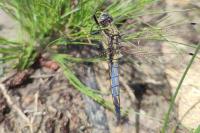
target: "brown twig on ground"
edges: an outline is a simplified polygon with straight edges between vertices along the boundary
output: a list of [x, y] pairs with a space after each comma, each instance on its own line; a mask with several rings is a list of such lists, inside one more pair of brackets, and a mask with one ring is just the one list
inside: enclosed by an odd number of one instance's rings
[[21, 71], [16, 72], [13, 76], [9, 78], [5, 81], [2, 83], [5, 83], [6, 87], [11, 88], [18, 86], [19, 86], [25, 82], [34, 71], [35, 70], [31, 68], [29, 69], [28, 69]]
[[40, 78], [48, 78], [56, 76], [56, 74], [45, 74], [43, 75], [33, 75], [29, 77], [35, 79]]
[[8, 93], [4, 84], [0, 84], [0, 89], [3, 95], [6, 99], [7, 102], [9, 106], [15, 110], [19, 115], [22, 119], [23, 118], [29, 127], [31, 131], [31, 133], [33, 133], [33, 126], [31, 122], [19, 107], [15, 104], [14, 103], [11, 99], [11, 98]]
[[[17, 70], [11, 75], [7, 77], [6, 78], [1, 80], [0, 82], [5, 84], [7, 88], [13, 88], [17, 87], [21, 85], [29, 79], [29, 78], [34, 72], [38, 67], [45, 67], [50, 69], [54, 71], [58, 70], [59, 69], [59, 65], [56, 62], [49, 59], [48, 54], [47, 55], [43, 54], [45, 55], [39, 55], [35, 61], [35, 62], [31, 67], [21, 71]], [[50, 76], [49, 75], [45, 77], [45, 78]]]
[[[39, 92], [37, 91], [35, 95], [35, 101], [34, 102], [35, 103], [35, 106], [34, 107], [35, 107], [33, 116], [30, 118], [30, 121], [32, 126], [33, 124], [35, 119], [35, 113], [37, 113], [38, 112], [38, 98], [39, 98]], [[33, 130], [33, 129], [30, 129]], [[32, 128], [33, 128], [33, 127]]]
[[134, 103], [136, 100], [135, 95], [134, 95], [132, 90], [127, 84], [126, 82], [125, 84], [125, 80], [120, 79], [120, 83], [122, 84], [122, 87], [123, 85], [128, 94], [130, 98], [132, 103]]
[[12, 77], [17, 74], [17, 71], [11, 71], [13, 72], [3, 75], [5, 76], [0, 79], [0, 83], [5, 83], [6, 82]]

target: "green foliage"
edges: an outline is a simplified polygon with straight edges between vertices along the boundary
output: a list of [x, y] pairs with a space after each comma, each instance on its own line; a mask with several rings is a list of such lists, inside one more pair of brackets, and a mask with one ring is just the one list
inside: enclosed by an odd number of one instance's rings
[[121, 1], [123, 0], [116, 0], [116, 1], [109, 5], [107, 9], [105, 10], [109, 11], [110, 15], [111, 13], [113, 17], [117, 19], [113, 19], [116, 21], [119, 21], [125, 19], [130, 18], [134, 16], [136, 16], [136, 14], [140, 13], [140, 11], [144, 9], [144, 6], [152, 2], [154, 2], [157, 0], [135, 0], [134, 2], [131, 0]]
[[[8, 51], [12, 51], [16, 49], [18, 49], [23, 50], [20, 52], [16, 51], [18, 62], [18, 64], [16, 64], [17, 69], [21, 70], [25, 69], [29, 67], [34, 63], [36, 58], [39, 54], [41, 52], [46, 48], [47, 44], [55, 38], [60, 36], [60, 33], [63, 27], [65, 27], [65, 26], [69, 19], [69, 15], [78, 10], [72, 9], [70, 0], [34, 0], [14, 0], [10, 1], [4, 0], [0, 0], [0, 7], [7, 13], [15, 19], [20, 25], [22, 32], [25, 33], [23, 38], [20, 44], [15, 46], [16, 47], [10, 47], [8, 43], [10, 42], [5, 40], [7, 39], [1, 39], [1, 44], [6, 44], [6, 49], [8, 49]], [[3, 56], [5, 62], [7, 58], [8, 57]]]
[[70, 1], [68, 0], [19, 0], [15, 0], [9, 1], [5, 0], [1, 0], [0, 2], [1, 8], [15, 19], [20, 23], [22, 29], [26, 31], [31, 38], [36, 39], [42, 39], [47, 35], [51, 35], [52, 32], [58, 28], [61, 24], [66, 23], [68, 17], [67, 13], [70, 11], [72, 12], [70, 5]]
[[21, 48], [19, 47], [20, 45], [20, 43], [11, 41], [4, 38], [0, 38], [0, 53], [4, 55], [5, 56], [1, 56], [0, 59], [0, 61], [6, 61], [6, 62], [18, 59], [19, 57], [19, 53], [22, 53], [23, 52]]
[[[92, 40], [102, 41], [100, 36], [95, 37], [90, 34], [91, 28], [95, 24], [92, 17], [96, 12], [103, 11], [108, 11], [113, 16], [116, 23], [120, 23], [123, 20], [133, 16], [143, 9], [145, 5], [153, 1], [154, 0], [128, 0], [124, 1], [120, 0], [116, 0], [112, 2], [108, 2], [104, 0], [92, 1], [94, 0], [81, 0], [76, 4], [69, 0], [14, 0], [10, 1], [4, 0], [0, 0], [0, 7], [7, 13], [15, 19], [20, 25], [24, 37], [22, 39], [20, 43], [16, 42], [11, 42], [5, 39], [0, 39], [0, 44], [6, 44], [6, 48], [4, 45], [0, 52], [4, 54], [7, 50], [7, 52], [1, 60], [8, 61], [12, 59], [16, 59], [18, 60], [16, 65], [17, 69], [22, 70], [27, 68], [31, 66], [38, 55], [46, 50], [48, 46], [59, 45], [63, 39], [62, 44], [80, 44], [93, 45]], [[135, 40], [138, 35], [129, 34], [128, 38], [135, 36]], [[15, 55], [11, 55], [12, 51], [17, 50]], [[16, 46], [10, 46], [11, 44]]]
[[200, 133], [200, 125], [194, 130], [193, 131], [192, 133]]

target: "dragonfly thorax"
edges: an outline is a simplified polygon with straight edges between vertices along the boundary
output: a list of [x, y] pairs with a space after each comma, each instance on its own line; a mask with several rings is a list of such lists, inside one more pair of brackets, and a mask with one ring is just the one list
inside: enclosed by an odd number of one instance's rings
[[99, 23], [104, 27], [108, 26], [110, 24], [112, 24], [110, 23], [114, 20], [113, 19], [108, 13], [103, 12], [100, 16], [99, 19]]

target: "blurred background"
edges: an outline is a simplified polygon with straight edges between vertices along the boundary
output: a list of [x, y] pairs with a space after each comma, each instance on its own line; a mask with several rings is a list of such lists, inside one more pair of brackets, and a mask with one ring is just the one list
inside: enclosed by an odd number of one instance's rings
[[[200, 36], [200, 2], [197, 0], [161, 0], [159, 1], [143, 0], [139, 2], [130, 0], [118, 1], [113, 0], [100, 3], [86, 1], [67, 0], [67, 1], [58, 0], [58, 3], [50, 1], [46, 2], [34, 0], [27, 2], [27, 0], [22, 1], [22, 4], [0, 0], [0, 55], [1, 59], [0, 66], [1, 83], [0, 104], [0, 133], [23, 132], [45, 132], [50, 133], [59, 132], [66, 133], [70, 132], [75, 133], [156, 133], [161, 131], [165, 122], [164, 117], [169, 108], [170, 101], [172, 96], [176, 90], [179, 82], [199, 42]], [[112, 96], [110, 90], [109, 72], [107, 61], [91, 57], [101, 54], [102, 50], [100, 44], [102, 40], [101, 36], [89, 35], [91, 28], [95, 24], [92, 19], [93, 11], [87, 11], [94, 8], [102, 11], [106, 10], [113, 16], [120, 33], [125, 34], [126, 41], [121, 42], [126, 44], [130, 41], [131, 45], [140, 46], [148, 52], [146, 55], [125, 56], [119, 61], [121, 97], [121, 106], [123, 114], [126, 114], [120, 125], [116, 125], [116, 119], [112, 103]], [[198, 53], [177, 95], [173, 109], [170, 113], [168, 127], [165, 132], [183, 133], [200, 132], [200, 84], [199, 80], [200, 74], [199, 68], [200, 60]], [[63, 14], [57, 18], [57, 12]], [[43, 11], [39, 9], [45, 7]], [[151, 52], [160, 54], [151, 54]]]

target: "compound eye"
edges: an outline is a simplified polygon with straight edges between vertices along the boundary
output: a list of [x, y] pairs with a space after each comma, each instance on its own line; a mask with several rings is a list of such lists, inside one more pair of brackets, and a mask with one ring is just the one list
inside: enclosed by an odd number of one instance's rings
[[103, 27], [104, 25], [104, 27], [109, 25], [113, 20], [111, 16], [107, 13], [106, 14], [105, 12], [101, 14], [99, 18], [99, 22]]
[[102, 14], [102, 16], [100, 18], [100, 24], [103, 26], [107, 26], [108, 25], [113, 21], [112, 17], [107, 14]]

